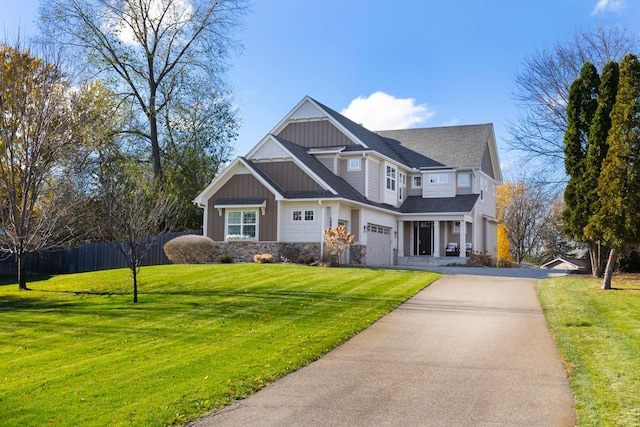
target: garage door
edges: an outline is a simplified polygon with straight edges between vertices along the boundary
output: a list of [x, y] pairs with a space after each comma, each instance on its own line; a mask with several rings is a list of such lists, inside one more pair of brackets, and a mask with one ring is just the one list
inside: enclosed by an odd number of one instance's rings
[[391, 229], [388, 227], [379, 226], [371, 224], [367, 224], [367, 240], [366, 263], [369, 265], [390, 265], [390, 259], [391, 239], [390, 235]]

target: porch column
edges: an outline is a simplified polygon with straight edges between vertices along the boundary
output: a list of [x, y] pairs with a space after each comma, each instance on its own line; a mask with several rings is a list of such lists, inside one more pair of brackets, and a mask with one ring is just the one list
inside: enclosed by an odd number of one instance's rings
[[459, 253], [460, 251], [459, 257], [462, 258], [466, 258], [466, 222], [464, 218], [460, 221], [460, 242]]
[[441, 221], [437, 220], [433, 222], [433, 236], [434, 240], [433, 255], [435, 257], [440, 257], [440, 226], [440, 222]]
[[338, 225], [339, 209], [339, 205], [334, 205], [330, 207], [330, 226], [335, 229]]
[[397, 226], [398, 227], [397, 232], [397, 241], [398, 257], [404, 257], [404, 221], [398, 221]]

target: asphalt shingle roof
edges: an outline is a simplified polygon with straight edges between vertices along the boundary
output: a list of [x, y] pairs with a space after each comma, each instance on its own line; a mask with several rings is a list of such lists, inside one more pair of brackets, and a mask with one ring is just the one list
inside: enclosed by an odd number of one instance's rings
[[458, 195], [454, 197], [438, 198], [423, 198], [420, 196], [409, 196], [400, 207], [400, 212], [405, 213], [466, 213], [472, 210], [479, 196], [478, 194], [467, 194], [463, 195]]
[[[376, 133], [390, 144], [396, 143], [404, 153], [408, 165], [416, 168], [443, 165], [451, 167], [481, 167], [489, 138], [493, 131], [493, 124], [479, 124], [475, 125], [456, 126], [380, 131]], [[421, 157], [427, 157], [436, 163], [435, 165], [421, 164], [423, 160]]]

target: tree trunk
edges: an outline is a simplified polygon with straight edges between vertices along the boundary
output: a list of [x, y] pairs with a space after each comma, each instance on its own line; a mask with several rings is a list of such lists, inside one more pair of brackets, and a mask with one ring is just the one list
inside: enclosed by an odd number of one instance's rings
[[615, 266], [617, 254], [617, 251], [615, 247], [612, 247], [610, 250], [607, 265], [605, 270], [603, 282], [601, 288], [603, 290], [608, 290], [612, 289], [611, 284], [613, 272]]
[[602, 257], [602, 245], [599, 243], [590, 243], [589, 248], [590, 259], [591, 265], [592, 275], [594, 278], [598, 278], [603, 277], [603, 269], [604, 265]]
[[133, 286], [133, 302], [136, 303], [138, 302], [137, 281], [137, 267], [134, 267], [132, 270]]
[[26, 253], [20, 251], [16, 256], [17, 264], [17, 279], [19, 286], [19, 290], [29, 290], [26, 284]]

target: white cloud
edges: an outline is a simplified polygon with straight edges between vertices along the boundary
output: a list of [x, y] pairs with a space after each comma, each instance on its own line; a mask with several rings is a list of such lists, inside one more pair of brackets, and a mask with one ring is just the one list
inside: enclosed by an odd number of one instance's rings
[[134, 33], [133, 27], [137, 27], [136, 20], [144, 16], [147, 27], [158, 27], [160, 32], [166, 31], [169, 27], [178, 26], [177, 24], [186, 22], [191, 19], [193, 12], [193, 8], [190, 0], [176, 0], [169, 3], [162, 0], [145, 0], [141, 3], [135, 2], [127, 2], [124, 11], [109, 11], [106, 25], [107, 29], [118, 37], [123, 42], [130, 45], [137, 45], [141, 43]]
[[611, 11], [615, 11], [621, 9], [624, 5], [624, 0], [599, 0], [597, 4], [592, 12], [592, 15], [597, 15], [595, 14]]
[[371, 94], [369, 97], [359, 97], [351, 101], [348, 107], [342, 110], [341, 114], [371, 130], [381, 130], [404, 129], [414, 127], [425, 122], [433, 116], [435, 112], [429, 109], [426, 104], [416, 104], [416, 100], [412, 98], [398, 98], [380, 91]]

